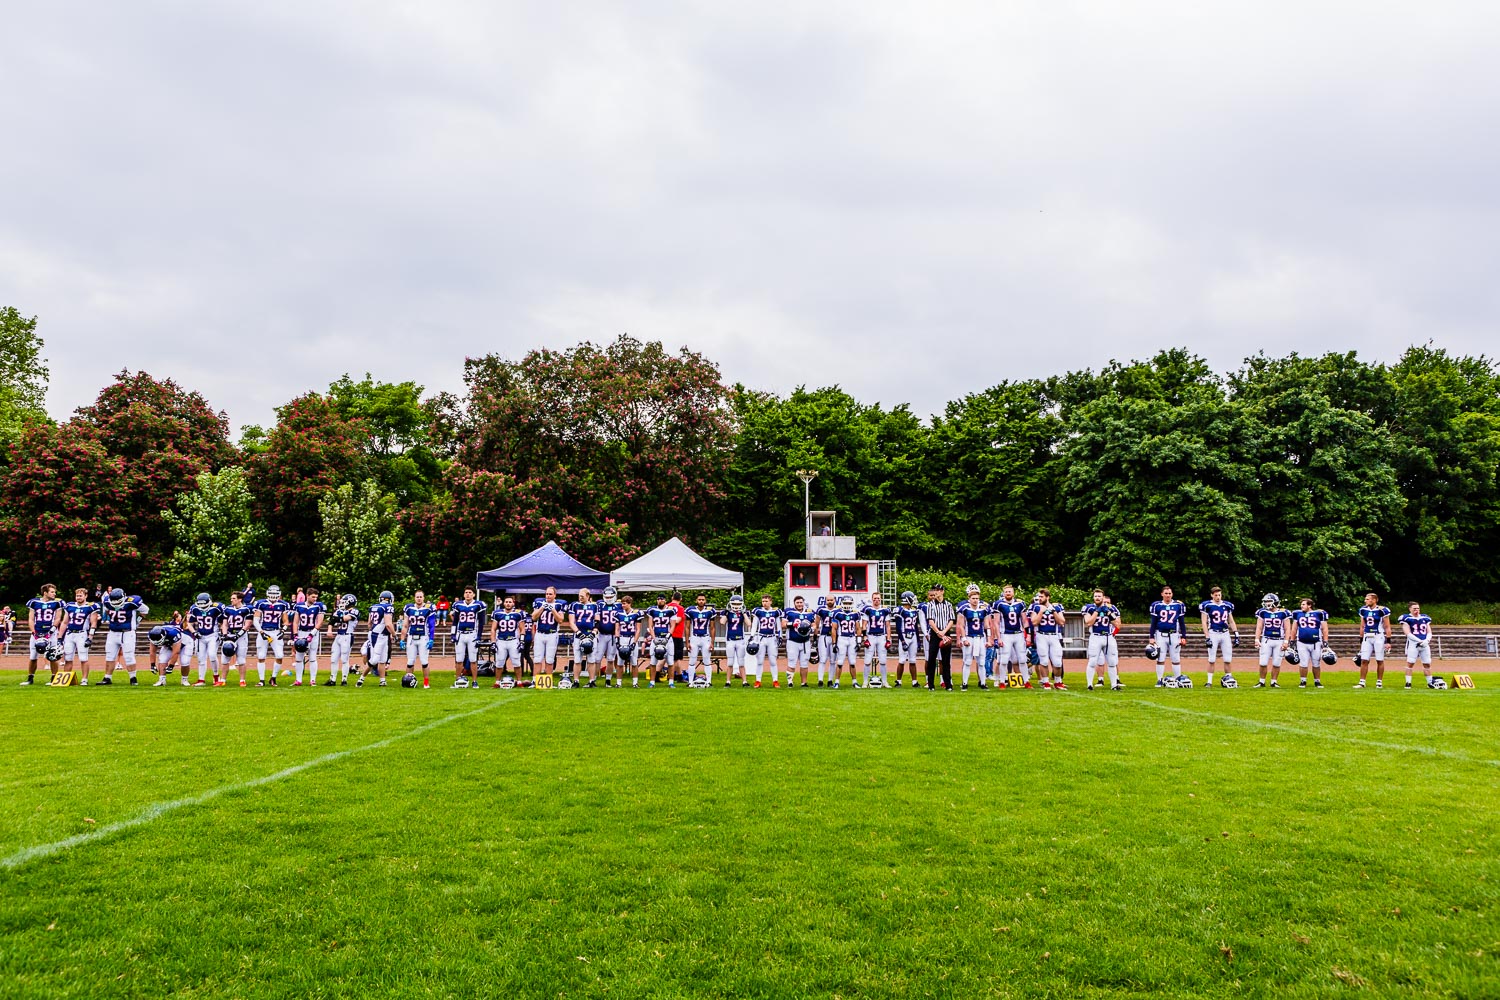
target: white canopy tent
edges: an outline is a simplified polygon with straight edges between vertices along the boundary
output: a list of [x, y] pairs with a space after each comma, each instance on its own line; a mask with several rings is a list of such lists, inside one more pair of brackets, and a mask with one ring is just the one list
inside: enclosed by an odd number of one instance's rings
[[619, 590], [634, 592], [679, 589], [735, 589], [743, 586], [743, 574], [715, 566], [675, 536], [656, 548], [610, 573], [610, 583]]

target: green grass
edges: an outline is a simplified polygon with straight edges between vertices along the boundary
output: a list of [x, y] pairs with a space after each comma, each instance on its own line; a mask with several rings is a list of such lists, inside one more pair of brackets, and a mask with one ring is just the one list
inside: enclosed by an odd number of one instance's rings
[[1124, 694], [745, 691], [460, 692], [17, 688], [14, 674], [0, 676], [0, 858], [140, 816], [145, 809], [393, 738], [268, 783], [236, 789], [43, 857], [0, 866], [0, 996], [663, 996], [849, 997], [976, 996], [1494, 996], [1500, 993], [1500, 741], [1494, 692], [1351, 691], [1343, 674], [1326, 691], [1155, 691], [1139, 680]]

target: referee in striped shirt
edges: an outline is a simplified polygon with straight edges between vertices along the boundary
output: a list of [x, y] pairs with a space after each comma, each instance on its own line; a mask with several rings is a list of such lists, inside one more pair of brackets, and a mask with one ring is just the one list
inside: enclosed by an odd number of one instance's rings
[[928, 629], [926, 669], [928, 690], [934, 690], [935, 676], [940, 666], [944, 690], [952, 690], [950, 661], [952, 649], [951, 643], [956, 615], [954, 605], [946, 599], [944, 585], [938, 584], [929, 590], [928, 600], [923, 606]]

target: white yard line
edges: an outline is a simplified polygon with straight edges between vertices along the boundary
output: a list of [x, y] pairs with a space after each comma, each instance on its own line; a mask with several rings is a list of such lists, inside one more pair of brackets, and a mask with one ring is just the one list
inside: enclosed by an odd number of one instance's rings
[[176, 800], [153, 803], [132, 817], [53, 842], [24, 848], [0, 859], [0, 869], [13, 870], [29, 862], [146, 825], [167, 814], [184, 808], [201, 805], [227, 793], [250, 789], [274, 783], [305, 771], [355, 755], [385, 748], [397, 742], [421, 735], [441, 726], [486, 712], [516, 699], [517, 695], [500, 697], [477, 709], [441, 717], [412, 729], [360, 747], [332, 752], [286, 768], [268, 775], [228, 784]]
[[[1500, 768], [1500, 761], [1421, 745], [1394, 743], [1341, 735], [1325, 731], [1213, 712], [1199, 711], [1148, 700], [1133, 698], [1129, 699], [1109, 699], [1116, 704], [1125, 704], [1225, 722], [1250, 728], [1282, 732], [1308, 737], [1392, 751], [1413, 753]], [[1085, 697], [1082, 693], [1069, 691], [1076, 697]], [[1091, 701], [1099, 701], [1099, 698], [1084, 698]]]

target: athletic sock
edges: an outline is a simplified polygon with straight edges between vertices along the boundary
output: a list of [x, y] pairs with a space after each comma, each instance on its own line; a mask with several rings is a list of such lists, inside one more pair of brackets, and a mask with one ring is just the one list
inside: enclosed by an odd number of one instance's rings
[[1165, 665], [1159, 661], [1156, 666], [1156, 673], [1159, 681], [1163, 680], [1165, 676]]
[[971, 666], [969, 662], [965, 661], [962, 668], [961, 675], [963, 684], [967, 685], [969, 681], [971, 672]]
[[1118, 668], [1114, 666], [1107, 667], [1110, 684], [1113, 686], [1118, 683]]
[[1091, 688], [1094, 684], [1096, 675], [1096, 667], [1091, 664], [1086, 667], [1086, 685]]
[[316, 662], [309, 667], [309, 682], [313, 685], [317, 685], [317, 674], [318, 670]]
[[1212, 687], [1213, 681], [1214, 672], [1211, 668], [1207, 673], [1207, 685]]
[[257, 670], [260, 682], [264, 682], [266, 679], [266, 668], [264, 662], [257, 663]]

